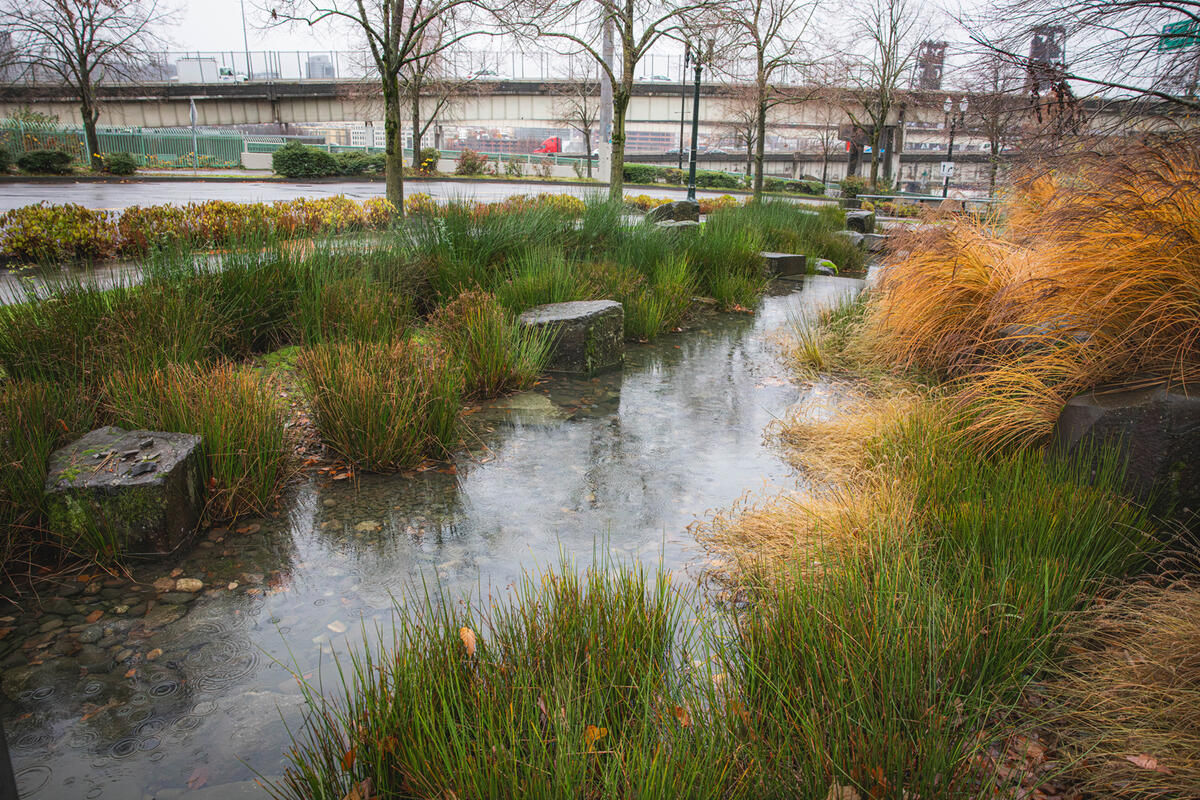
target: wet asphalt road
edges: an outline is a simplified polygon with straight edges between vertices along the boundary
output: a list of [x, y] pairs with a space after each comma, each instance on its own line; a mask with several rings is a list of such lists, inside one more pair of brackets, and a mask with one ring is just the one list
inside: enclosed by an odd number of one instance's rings
[[[0, 183], [0, 212], [44, 201], [52, 204], [73, 203], [96, 209], [121, 209], [134, 205], [181, 204], [210, 200], [223, 200], [239, 202], [269, 202], [306, 197], [324, 197], [342, 195], [358, 200], [383, 196], [384, 182], [292, 183], [228, 181], [149, 181], [119, 184], [99, 182], [59, 183]], [[555, 184], [490, 181], [405, 181], [405, 194], [424, 192], [438, 199], [472, 199], [488, 202], [518, 194], [567, 193], [581, 196], [606, 191], [605, 185]], [[658, 197], [681, 198], [686, 197], [686, 189], [665, 187], [633, 187], [629, 193], [645, 193]], [[699, 197], [717, 197], [725, 191], [697, 191]]]

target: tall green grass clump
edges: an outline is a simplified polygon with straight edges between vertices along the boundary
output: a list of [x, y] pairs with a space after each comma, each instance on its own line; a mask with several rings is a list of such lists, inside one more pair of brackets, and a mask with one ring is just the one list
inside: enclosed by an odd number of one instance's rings
[[469, 292], [461, 295], [438, 311], [432, 319], [432, 326], [446, 347], [461, 363], [465, 391], [470, 395], [480, 397], [494, 397], [509, 391], [527, 388], [541, 371], [551, 352], [552, 340], [547, 332], [523, 327], [499, 305], [493, 295], [477, 292]]
[[690, 597], [672, 587], [667, 574], [647, 576], [641, 567], [602, 564], [579, 575], [569, 567], [542, 574], [526, 574], [507, 597], [465, 607], [438, 593], [397, 609], [391, 632], [380, 635], [377, 647], [354, 653], [342, 670], [343, 688], [336, 699], [321, 698], [315, 687], [305, 686], [311, 712], [295, 738], [284, 777], [270, 788], [282, 800], [346, 796], [369, 780], [375, 797], [466, 798], [724, 798], [734, 792], [738, 779], [723, 726], [701, 723], [712, 680], [688, 662], [703, 652], [703, 643], [689, 631]]
[[651, 340], [664, 331], [671, 330], [679, 326], [691, 305], [695, 289], [695, 282], [687, 255], [670, 256], [649, 267], [647, 280], [639, 283], [639, 288], [623, 297], [626, 337], [641, 340]]
[[435, 296], [444, 300], [451, 299], [464, 292], [479, 289], [491, 291], [505, 278], [508, 266], [530, 253], [562, 240], [570, 221], [567, 215], [547, 205], [533, 206], [516, 211], [489, 211], [479, 209], [472, 204], [450, 203], [439, 217], [422, 221], [411, 229], [412, 249], [429, 280]]
[[769, 283], [761, 255], [764, 247], [761, 235], [752, 227], [741, 224], [739, 215], [746, 213], [745, 209], [738, 209], [711, 215], [700, 235], [691, 237], [687, 244], [687, 251], [692, 264], [700, 292], [715, 299], [724, 311], [739, 307], [754, 307]]
[[124, 284], [103, 290], [79, 278], [64, 280], [40, 295], [30, 291], [23, 302], [0, 306], [0, 368], [10, 377], [78, 384], [93, 384], [110, 370], [151, 369], [174, 363], [209, 359], [224, 336], [224, 326], [211, 304], [185, 284], [150, 283], [139, 286]]
[[0, 461], [0, 564], [8, 564], [45, 541], [44, 489], [49, 457], [54, 450], [81, 436], [95, 425], [97, 410], [93, 398], [85, 392], [40, 381], [6, 381], [0, 385], [0, 453], [4, 454]]
[[509, 265], [507, 279], [497, 285], [495, 294], [500, 303], [511, 312], [518, 313], [542, 304], [566, 302], [581, 299], [583, 291], [583, 282], [577, 274], [574, 265], [568, 261], [563, 251], [547, 247], [529, 252], [516, 259]]
[[217, 518], [235, 517], [243, 513], [261, 513], [269, 507], [286, 477], [289, 448], [284, 428], [285, 410], [273, 382], [250, 371], [228, 363], [216, 366], [174, 364], [151, 372], [113, 372], [102, 383], [103, 399], [113, 424], [129, 428], [189, 433], [201, 436], [201, 476], [206, 487], [209, 514]]
[[453, 356], [437, 345], [409, 341], [390, 342], [341, 342], [305, 347], [296, 364], [305, 382], [319, 432], [327, 446], [352, 463], [374, 471], [411, 467], [425, 458], [444, 456], [456, 437], [463, 387], [461, 368]]
[[823, 798], [847, 786], [863, 797], [994, 797], [1001, 779], [985, 752], [1012, 732], [1002, 723], [1031, 679], [1061, 653], [1065, 620], [1110, 580], [1140, 566], [1152, 547], [1148, 514], [1120, 496], [1122, 467], [1114, 454], [1098, 465], [1082, 465], [1031, 452], [998, 453], [984, 458], [958, 427], [933, 414], [917, 414], [869, 444], [868, 454], [882, 481], [867, 490], [887, 494], [871, 515], [828, 516], [827, 540], [853, 545], [808, 550], [805, 557], [780, 566], [775, 580], [765, 581], [753, 609], [740, 616], [724, 660], [746, 710], [741, 720], [762, 776], [762, 796]]

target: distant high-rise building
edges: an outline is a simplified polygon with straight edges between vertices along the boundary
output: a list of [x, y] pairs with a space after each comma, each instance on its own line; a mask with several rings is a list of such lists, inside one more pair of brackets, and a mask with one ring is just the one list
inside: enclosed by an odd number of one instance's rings
[[914, 88], [924, 91], [941, 91], [947, 42], [926, 41], [921, 44], [916, 57]]
[[1027, 68], [1026, 89], [1031, 93], [1039, 95], [1047, 91], [1058, 89], [1062, 83], [1066, 65], [1066, 32], [1064, 26], [1041, 25], [1032, 30]]
[[306, 67], [306, 76], [309, 79], [330, 80], [336, 79], [336, 69], [329, 55], [320, 54], [308, 56]]

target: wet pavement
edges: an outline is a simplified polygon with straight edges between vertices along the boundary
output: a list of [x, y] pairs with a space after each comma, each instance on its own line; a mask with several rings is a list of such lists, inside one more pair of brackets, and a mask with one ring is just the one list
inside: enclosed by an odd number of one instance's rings
[[[86, 182], [72, 183], [0, 183], [0, 212], [45, 201], [52, 204], [71, 203], [98, 209], [121, 209], [134, 205], [181, 204], [211, 200], [223, 200], [235, 202], [264, 202], [343, 195], [359, 201], [384, 195], [384, 182], [352, 181], [329, 183], [286, 183], [243, 181], [218, 182], [214, 181], [137, 181], [126, 183]], [[405, 180], [405, 195], [422, 192], [440, 200], [467, 199], [490, 202], [521, 194], [569, 194], [582, 197], [607, 191], [607, 186], [569, 183], [539, 183], [492, 181], [471, 181]], [[678, 199], [686, 198], [686, 188], [658, 187], [631, 187], [626, 193]], [[698, 197], [717, 197], [727, 192], [698, 190]], [[822, 202], [797, 198], [797, 202]]]
[[601, 552], [696, 573], [704, 557], [686, 529], [690, 522], [749, 493], [794, 485], [797, 477], [763, 441], [763, 429], [797, 402], [837, 403], [834, 386], [797, 387], [777, 359], [774, 337], [790, 321], [861, 287], [852, 279], [809, 277], [800, 291], [765, 298], [755, 315], [719, 314], [691, 331], [628, 349], [626, 368], [590, 380], [551, 378], [526, 393], [468, 414], [471, 446], [452, 465], [409, 475], [366, 475], [357, 481], [312, 477], [295, 488], [280, 514], [201, 532], [196, 549], [172, 561], [134, 566], [132, 580], [97, 576], [62, 581], [57, 591], [0, 611], [0, 684], [8, 698], [2, 716], [23, 798], [149, 798], [183, 800], [264, 796], [250, 783], [256, 775], [279, 776], [287, 743], [285, 725], [299, 722], [303, 703], [285, 663], [314, 678], [333, 678], [331, 655], [362, 641], [363, 629], [388, 622], [394, 597], [422, 581], [438, 582], [458, 598], [473, 592], [502, 592], [524, 569], [555, 564], [563, 552], [583, 566]]

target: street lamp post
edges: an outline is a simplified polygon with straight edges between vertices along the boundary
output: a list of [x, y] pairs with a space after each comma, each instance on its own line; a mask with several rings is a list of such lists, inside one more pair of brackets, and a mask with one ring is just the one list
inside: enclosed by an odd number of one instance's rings
[[690, 45], [685, 44], [685, 51], [681, 73], [681, 112], [679, 142], [678, 167], [682, 172], [683, 162], [685, 128], [687, 85], [687, 68], [689, 64], [691, 56], [691, 52]]
[[[949, 135], [947, 158], [948, 163], [953, 164], [954, 141], [957, 126], [965, 124], [965, 116], [968, 106], [968, 98], [964, 95], [960, 101], [958, 115], [953, 115], [953, 102], [950, 97], [946, 97], [943, 104], [943, 108], [946, 118]], [[947, 173], [944, 178], [943, 189], [943, 198], [948, 197], [948, 189], [951, 175]]]
[[[702, 62], [700, 55], [700, 49], [698, 45], [694, 57], [694, 65], [695, 69], [693, 103], [691, 142], [689, 158], [688, 193], [686, 198], [690, 201], [696, 201], [696, 165], [698, 142], [698, 127]], [[708, 48], [711, 55], [712, 43]]]
[[244, 42], [244, 46], [246, 61], [246, 68], [247, 80], [253, 80], [253, 73], [249, 48], [248, 47], [248, 36], [246, 19], [244, 5], [244, 0], [240, 0], [242, 22]]

